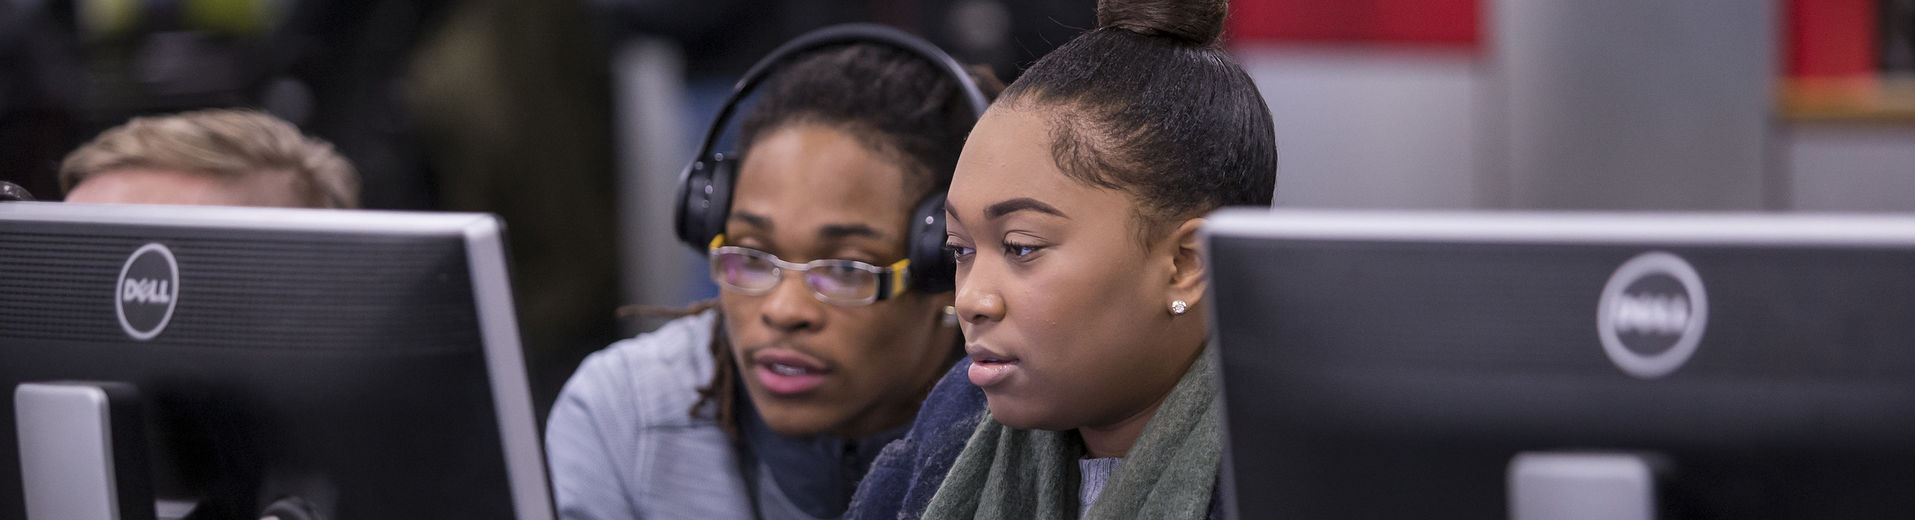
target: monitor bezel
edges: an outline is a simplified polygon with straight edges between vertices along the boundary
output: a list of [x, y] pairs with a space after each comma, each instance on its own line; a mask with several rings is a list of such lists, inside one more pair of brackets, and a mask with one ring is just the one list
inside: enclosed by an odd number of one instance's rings
[[1466, 211], [1393, 211], [1227, 208], [1210, 215], [1200, 231], [1206, 238], [1216, 236], [1334, 241], [1402, 241], [1431, 242], [1676, 245], [1718, 245], [1852, 247], [1915, 246], [1915, 216], [1862, 214], [1766, 213]]
[[242, 207], [30, 202], [0, 202], [0, 221], [125, 225], [173, 228], [214, 228], [235, 230], [407, 235], [462, 236], [465, 246], [491, 390], [516, 517], [525, 520], [550, 520], [555, 518], [518, 326], [506, 254], [503, 223], [494, 214], [472, 213]]

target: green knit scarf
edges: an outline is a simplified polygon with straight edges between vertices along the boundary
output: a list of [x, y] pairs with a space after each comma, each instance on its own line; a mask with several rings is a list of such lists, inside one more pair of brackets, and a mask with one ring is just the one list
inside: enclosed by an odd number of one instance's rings
[[[1210, 353], [1202, 353], [1164, 401], [1085, 515], [1085, 519], [1201, 519], [1207, 516], [1220, 462], [1221, 442], [1215, 367]], [[1086, 450], [1076, 431], [1019, 430], [1006, 427], [992, 419], [987, 412], [925, 510], [924, 520], [1072, 519], [1079, 510], [1079, 460]]]

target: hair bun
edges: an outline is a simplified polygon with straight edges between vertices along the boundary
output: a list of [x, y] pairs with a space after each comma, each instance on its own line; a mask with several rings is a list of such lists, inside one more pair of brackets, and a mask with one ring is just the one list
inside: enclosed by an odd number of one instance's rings
[[1114, 28], [1147, 36], [1167, 37], [1197, 45], [1209, 45], [1218, 41], [1223, 29], [1227, 8], [1227, 0], [1097, 0], [1098, 28]]

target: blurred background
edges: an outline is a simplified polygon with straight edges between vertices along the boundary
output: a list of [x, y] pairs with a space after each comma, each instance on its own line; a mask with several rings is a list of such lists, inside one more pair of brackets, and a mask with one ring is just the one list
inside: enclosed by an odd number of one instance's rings
[[910, 1], [564, 0], [0, 0], [0, 179], [20, 184], [42, 200], [59, 200], [58, 165], [64, 155], [93, 136], [134, 116], [212, 107], [249, 107], [265, 110], [331, 142], [355, 164], [364, 181], [364, 208], [496, 212], [506, 221], [522, 332], [540, 417], [581, 358], [612, 342], [663, 323], [656, 317], [618, 317], [617, 309], [631, 303], [673, 308], [716, 295], [700, 255], [676, 242], [670, 230], [673, 188], [706, 126], [739, 74], [777, 45], [810, 29], [852, 21], [883, 23], [925, 36], [969, 63], [988, 64], [1008, 81], [1026, 64], [1094, 23], [1094, 1], [914, 0]]
[[[712, 113], [740, 72], [779, 43], [809, 29], [847, 21], [881, 22], [925, 36], [967, 62], [988, 64], [1008, 83], [1030, 62], [1094, 23], [1094, 0], [356, 0], [0, 0], [0, 178], [23, 185], [42, 199], [59, 199], [55, 171], [66, 151], [135, 115], [219, 106], [262, 108], [334, 143], [360, 169], [367, 208], [494, 212], [508, 222], [521, 322], [541, 412], [583, 355], [659, 322], [614, 316], [621, 304], [676, 306], [714, 295], [697, 254], [670, 238], [671, 191]], [[1915, 0], [1234, 0], [1226, 43], [1264, 92], [1277, 122], [1281, 159], [1278, 205], [1341, 208], [1915, 211]]]

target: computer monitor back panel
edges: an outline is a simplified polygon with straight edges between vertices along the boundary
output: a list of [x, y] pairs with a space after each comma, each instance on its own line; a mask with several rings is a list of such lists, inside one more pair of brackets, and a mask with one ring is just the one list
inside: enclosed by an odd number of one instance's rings
[[1915, 509], [1915, 393], [1915, 219], [1570, 215], [1417, 215], [1279, 211], [1224, 213], [1210, 227], [1214, 339], [1222, 357], [1234, 504], [1243, 518], [1500, 518], [1506, 513], [1506, 470], [1517, 452], [1646, 452], [1667, 463], [1661, 493], [1665, 518], [1859, 518]]
[[[132, 382], [144, 396], [156, 491], [163, 497], [199, 497], [209, 518], [254, 518], [266, 502], [297, 495], [337, 518], [514, 518], [515, 496], [502, 434], [532, 421], [495, 401], [496, 383], [524, 378], [489, 367], [468, 230], [497, 228], [490, 216], [396, 214], [348, 215], [232, 209], [197, 210], [181, 220], [158, 208], [83, 211], [46, 207], [19, 209], [0, 205], [0, 384], [9, 396], [18, 383], [67, 380]], [[12, 398], [0, 402], [0, 517], [24, 517]], [[499, 251], [479, 252], [503, 267]]]

